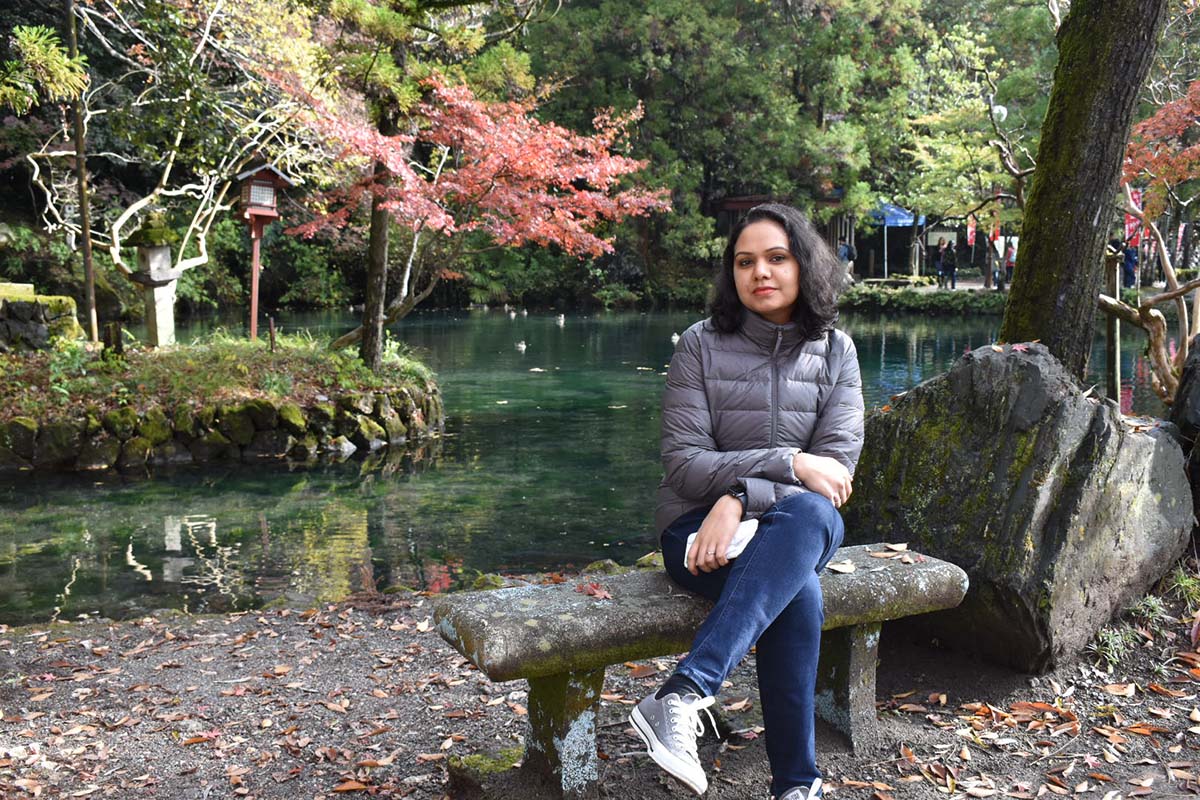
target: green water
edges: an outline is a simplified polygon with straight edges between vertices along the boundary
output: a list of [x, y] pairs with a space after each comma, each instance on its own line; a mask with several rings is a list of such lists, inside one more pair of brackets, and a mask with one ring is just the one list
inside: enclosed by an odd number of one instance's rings
[[[277, 601], [297, 606], [336, 599], [373, 584], [440, 590], [469, 581], [477, 571], [567, 570], [606, 556], [627, 563], [657, 546], [651, 520], [658, 477], [658, 406], [664, 371], [673, 349], [671, 337], [696, 319], [690, 314], [619, 314], [595, 316], [510, 315], [494, 312], [412, 315], [395, 332], [438, 371], [449, 415], [446, 436], [415, 453], [397, 454], [384, 469], [364, 470], [358, 462], [307, 469], [233, 465], [182, 469], [146, 477], [11, 475], [0, 478], [0, 620], [12, 625], [92, 614], [121, 619], [164, 607], [206, 612], [246, 609]], [[857, 341], [868, 405], [882, 405], [889, 396], [947, 368], [963, 351], [993, 341], [1000, 320], [847, 316], [841, 324]], [[1125, 344], [1125, 371], [1137, 410], [1160, 411], [1138, 374], [1144, 371], [1133, 336]], [[349, 317], [330, 315], [283, 319], [284, 328], [345, 329]], [[211, 324], [196, 323], [190, 331], [201, 332]]]

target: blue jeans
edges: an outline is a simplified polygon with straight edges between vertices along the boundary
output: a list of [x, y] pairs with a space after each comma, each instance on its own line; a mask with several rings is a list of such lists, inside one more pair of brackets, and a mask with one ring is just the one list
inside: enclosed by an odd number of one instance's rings
[[718, 695], [724, 680], [755, 643], [758, 681], [766, 731], [766, 746], [772, 774], [772, 793], [777, 796], [795, 786], [810, 784], [821, 775], [816, 765], [814, 722], [814, 694], [823, 614], [823, 602], [818, 575], [843, 541], [844, 527], [839, 513], [826, 498], [815, 493], [802, 493], [782, 499], [761, 517], [757, 532], [740, 556], [716, 571], [692, 576], [683, 566], [687, 536], [698, 528], [709, 509], [696, 509], [678, 518], [662, 535], [663, 558], [670, 577], [685, 589], [717, 601], [697, 633], [690, 652], [677, 668], [709, 695]]

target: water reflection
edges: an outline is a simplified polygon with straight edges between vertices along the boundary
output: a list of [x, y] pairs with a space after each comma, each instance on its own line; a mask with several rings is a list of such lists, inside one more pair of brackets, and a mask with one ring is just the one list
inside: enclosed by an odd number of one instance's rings
[[[559, 570], [605, 557], [629, 562], [657, 546], [651, 519], [658, 476], [658, 406], [665, 367], [673, 350], [672, 336], [695, 321], [691, 314], [633, 314], [592, 317], [474, 313], [418, 315], [406, 320], [399, 333], [439, 371], [450, 417], [446, 437], [414, 452], [380, 452], [367, 461], [292, 470], [284, 466], [178, 468], [145, 480], [121, 476], [11, 476], [0, 484], [0, 623], [38, 622], [87, 614], [129, 618], [160, 607], [200, 612], [243, 610], [271, 603], [306, 606], [377, 586], [401, 585], [438, 592], [472, 580], [478, 570]], [[841, 324], [857, 341], [868, 405], [875, 405], [946, 368], [965, 351], [994, 341], [999, 319], [846, 316]], [[1156, 411], [1137, 331], [1131, 331], [1122, 345], [1128, 402], [1141, 411]], [[283, 320], [283, 326], [337, 329], [346, 319], [330, 316]], [[1103, 364], [1103, 350], [1097, 349], [1092, 362]]]

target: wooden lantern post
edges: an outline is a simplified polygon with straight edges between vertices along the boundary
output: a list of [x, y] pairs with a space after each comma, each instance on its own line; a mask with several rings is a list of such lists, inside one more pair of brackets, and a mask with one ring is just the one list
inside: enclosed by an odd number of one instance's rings
[[271, 221], [278, 218], [277, 201], [279, 190], [295, 184], [271, 164], [261, 164], [237, 175], [237, 180], [241, 181], [241, 198], [242, 214], [248, 225], [251, 237], [252, 260], [251, 281], [250, 316], [249, 328], [251, 340], [257, 340], [258, 294], [260, 263], [260, 244], [264, 230]]

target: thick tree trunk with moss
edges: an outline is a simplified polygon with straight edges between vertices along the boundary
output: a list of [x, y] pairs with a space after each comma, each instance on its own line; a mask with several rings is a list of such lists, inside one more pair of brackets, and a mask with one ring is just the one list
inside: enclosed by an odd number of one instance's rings
[[1000, 337], [1009, 342], [1041, 340], [1072, 374], [1083, 377], [1091, 347], [1098, 297], [1103, 277], [1103, 250], [1112, 219], [1120, 170], [1138, 94], [1152, 61], [1169, 0], [1075, 0], [1058, 33], [1059, 58], [1037, 158], [1037, 166], [1024, 212], [1019, 255]]

